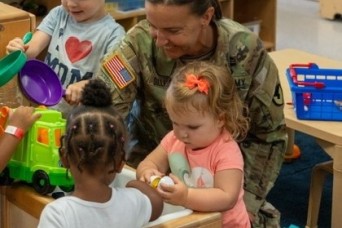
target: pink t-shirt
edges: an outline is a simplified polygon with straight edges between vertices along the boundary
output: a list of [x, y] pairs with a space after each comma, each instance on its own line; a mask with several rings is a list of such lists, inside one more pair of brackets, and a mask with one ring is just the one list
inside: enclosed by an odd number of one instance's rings
[[[214, 186], [214, 176], [216, 172], [228, 169], [238, 169], [243, 171], [243, 159], [242, 154], [238, 145], [231, 137], [227, 131], [224, 131], [212, 144], [205, 148], [198, 150], [193, 150], [185, 147], [185, 144], [176, 138], [173, 131], [171, 131], [161, 140], [161, 146], [167, 151], [171, 172], [183, 181], [188, 187], [205, 188], [210, 188]], [[250, 227], [250, 223], [247, 211], [243, 199], [244, 192], [242, 183], [238, 200], [235, 206], [222, 214], [223, 222], [223, 227]]]

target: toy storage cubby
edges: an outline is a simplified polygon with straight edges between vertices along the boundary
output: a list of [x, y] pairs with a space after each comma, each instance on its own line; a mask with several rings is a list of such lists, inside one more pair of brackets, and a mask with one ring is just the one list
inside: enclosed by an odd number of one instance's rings
[[[4, 3], [0, 1], [0, 58], [6, 57], [6, 47], [9, 41], [16, 37], [22, 37], [26, 32], [33, 31], [36, 26], [35, 24], [36, 22], [34, 15]], [[6, 105], [12, 108], [15, 108], [22, 104], [27, 104], [26, 100], [23, 97], [17, 88], [17, 81], [15, 76], [14, 78], [4, 85], [0, 87], [0, 106]]]

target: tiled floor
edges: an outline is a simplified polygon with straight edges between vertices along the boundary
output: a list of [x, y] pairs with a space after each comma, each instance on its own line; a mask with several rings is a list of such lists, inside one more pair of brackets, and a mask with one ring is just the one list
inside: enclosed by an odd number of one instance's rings
[[278, 0], [277, 13], [277, 50], [287, 48], [294, 48], [299, 49], [336, 60], [342, 61], [342, 19], [328, 20], [320, 17], [319, 10], [320, 9], [318, 0]]

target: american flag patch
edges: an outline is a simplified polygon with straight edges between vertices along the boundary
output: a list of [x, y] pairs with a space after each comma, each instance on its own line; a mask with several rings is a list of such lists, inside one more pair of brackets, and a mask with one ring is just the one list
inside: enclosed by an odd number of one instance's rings
[[105, 61], [103, 66], [106, 70], [111, 78], [120, 89], [121, 89], [127, 86], [130, 82], [134, 81], [135, 78], [134, 75], [126, 68], [121, 59], [118, 55], [114, 55], [106, 61]]

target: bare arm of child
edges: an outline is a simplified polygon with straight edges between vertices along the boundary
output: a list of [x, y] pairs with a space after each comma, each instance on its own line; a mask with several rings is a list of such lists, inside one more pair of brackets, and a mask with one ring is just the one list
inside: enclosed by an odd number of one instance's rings
[[32, 38], [30, 42], [28, 44], [24, 44], [22, 38], [17, 37], [11, 40], [6, 47], [7, 53], [10, 53], [17, 50], [21, 50], [21, 51], [25, 52], [29, 59], [35, 58], [49, 45], [51, 38], [51, 36], [45, 33], [38, 30], [34, 33]]
[[[22, 131], [25, 134], [27, 130], [31, 127], [34, 122], [40, 118], [40, 114], [36, 113], [34, 113], [34, 108], [32, 107], [27, 107], [21, 106], [17, 108], [16, 108], [14, 112], [10, 115], [6, 125], [8, 126], [12, 126], [16, 127]], [[15, 150], [17, 146], [20, 142], [20, 138], [17, 137], [11, 134], [5, 133], [3, 133], [0, 138], [0, 146], [1, 150], [0, 161], [0, 170], [2, 171], [11, 157]]]
[[215, 212], [225, 211], [230, 209], [234, 207], [238, 199], [241, 189], [242, 182], [243, 178], [243, 171], [236, 169], [226, 169], [228, 170], [223, 170], [216, 173], [214, 179], [214, 188], [189, 188], [181, 181], [174, 175], [170, 174], [170, 177], [174, 180], [175, 185], [171, 186], [163, 184], [157, 190], [166, 202], [173, 204], [180, 205], [193, 210], [205, 212]]
[[157, 176], [164, 176], [167, 171], [168, 171], [169, 167], [167, 154], [166, 152], [161, 145], [158, 145], [138, 166], [136, 171], [137, 177], [137, 179], [145, 182], [149, 182], [150, 181], [150, 177], [154, 175]]
[[150, 221], [152, 221], [156, 219], [162, 214], [163, 208], [163, 200], [156, 190], [151, 187], [146, 183], [141, 181], [136, 180], [132, 180], [127, 183], [126, 187], [130, 187], [135, 188], [139, 190], [143, 193], [150, 199], [152, 207], [152, 211]]

